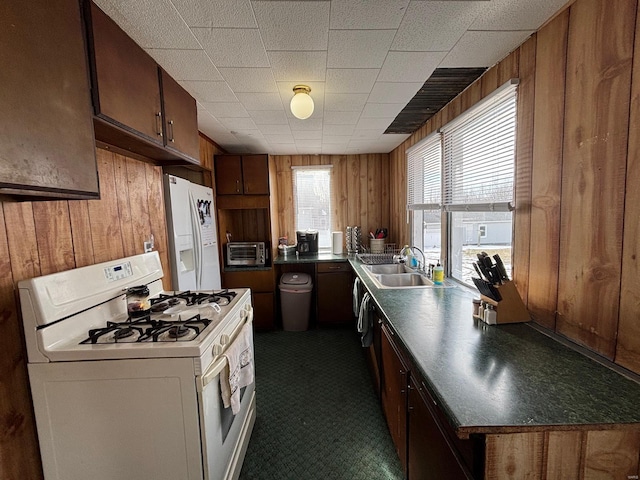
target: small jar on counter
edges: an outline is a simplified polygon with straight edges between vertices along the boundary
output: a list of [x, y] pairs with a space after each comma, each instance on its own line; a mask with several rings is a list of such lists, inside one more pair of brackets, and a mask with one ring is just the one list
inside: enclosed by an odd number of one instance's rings
[[141, 317], [149, 314], [151, 306], [149, 296], [149, 288], [145, 285], [129, 287], [126, 291], [127, 310], [130, 317]]
[[478, 317], [479, 315], [479, 310], [481, 302], [481, 300], [479, 299], [473, 299], [473, 316]]

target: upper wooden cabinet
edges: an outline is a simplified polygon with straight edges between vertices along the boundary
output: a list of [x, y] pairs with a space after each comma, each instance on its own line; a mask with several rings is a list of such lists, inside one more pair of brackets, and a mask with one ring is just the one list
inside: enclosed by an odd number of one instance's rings
[[88, 40], [93, 88], [92, 92], [96, 119], [95, 123], [96, 139], [135, 154], [168, 164], [184, 163], [199, 164], [199, 144], [196, 101], [174, 80], [110, 18], [92, 2], [87, 2], [85, 10], [87, 16]]
[[216, 191], [217, 195], [269, 195], [269, 178], [268, 155], [217, 155], [215, 158], [215, 165]]
[[199, 143], [196, 100], [160, 67], [160, 74], [162, 90], [165, 146], [177, 153], [183, 153], [194, 159], [199, 159]]
[[89, 85], [81, 10], [78, 0], [61, 0], [57, 1], [37, 0], [28, 4], [18, 0], [8, 0], [0, 2], [0, 107], [3, 116], [0, 122], [0, 193], [75, 199], [99, 198], [99, 190]]

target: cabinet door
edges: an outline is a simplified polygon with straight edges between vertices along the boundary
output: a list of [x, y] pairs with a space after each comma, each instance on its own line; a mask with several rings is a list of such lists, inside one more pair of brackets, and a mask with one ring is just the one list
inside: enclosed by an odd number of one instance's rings
[[216, 195], [242, 194], [242, 161], [241, 156], [231, 155], [222, 155], [214, 158], [215, 166]]
[[119, 26], [90, 1], [92, 52], [94, 84], [94, 106], [96, 115], [126, 130], [134, 132], [159, 145], [163, 145], [161, 110], [161, 95], [157, 64], [149, 55], [121, 30]]
[[342, 263], [318, 263], [317, 268], [318, 272], [316, 289], [317, 301], [318, 324], [346, 324], [353, 323], [352, 294], [353, 276], [350, 265], [346, 262]]
[[408, 406], [409, 411], [408, 420], [408, 459], [407, 476], [408, 480], [438, 480], [442, 479], [455, 480], [467, 480], [473, 478], [461, 462], [457, 453], [445, 434], [441, 429], [431, 408], [416, 382], [411, 377], [410, 384]]
[[1, 113], [0, 128], [2, 140], [0, 144], [0, 189], [2, 193], [52, 196], [58, 198], [97, 198], [99, 194], [90, 92], [81, 12], [78, 0], [37, 0], [27, 3], [17, 0], [3, 0], [0, 4], [0, 108]]
[[407, 466], [407, 404], [408, 370], [401, 358], [393, 338], [394, 334], [386, 325], [382, 325], [381, 347], [382, 365], [382, 383], [381, 400], [383, 409], [391, 435], [404, 471], [406, 476]]
[[243, 193], [253, 195], [269, 195], [269, 190], [268, 155], [244, 155], [242, 159]]
[[275, 311], [274, 304], [275, 298], [274, 293], [266, 292], [252, 292], [252, 297], [254, 309], [254, 328], [257, 330], [270, 330], [274, 329], [275, 323]]
[[164, 114], [164, 137], [166, 147], [191, 158], [199, 164], [199, 141], [197, 119], [197, 109], [195, 99], [171, 77], [162, 69], [160, 68]]

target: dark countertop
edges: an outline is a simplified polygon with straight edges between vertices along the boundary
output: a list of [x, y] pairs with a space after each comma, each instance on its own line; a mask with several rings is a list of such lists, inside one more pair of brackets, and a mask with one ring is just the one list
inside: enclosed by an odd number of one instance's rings
[[329, 252], [322, 252], [317, 254], [307, 255], [299, 255], [293, 254], [286, 257], [280, 255], [275, 258], [273, 263], [276, 265], [281, 264], [297, 264], [308, 263], [331, 262], [348, 262], [349, 256], [345, 254], [339, 255], [335, 255]]
[[538, 430], [640, 428], [640, 384], [546, 335], [528, 323], [489, 326], [472, 318], [472, 294], [464, 288], [378, 289], [362, 268], [361, 262], [350, 258], [350, 263], [399, 338], [435, 399], [461, 438], [472, 433], [521, 432]]

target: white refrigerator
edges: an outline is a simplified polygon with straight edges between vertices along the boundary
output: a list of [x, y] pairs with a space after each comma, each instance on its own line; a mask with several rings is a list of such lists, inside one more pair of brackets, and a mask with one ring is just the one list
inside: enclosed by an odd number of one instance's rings
[[216, 230], [215, 212], [212, 189], [166, 173], [164, 179], [165, 206], [167, 214], [167, 222], [172, 284], [173, 290], [217, 290], [221, 288], [220, 266]]

